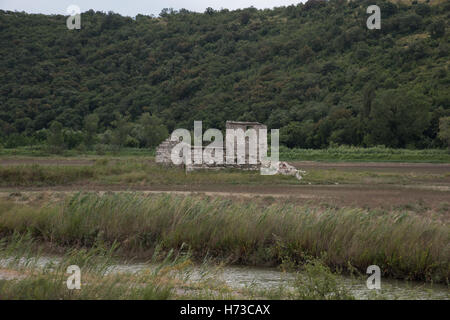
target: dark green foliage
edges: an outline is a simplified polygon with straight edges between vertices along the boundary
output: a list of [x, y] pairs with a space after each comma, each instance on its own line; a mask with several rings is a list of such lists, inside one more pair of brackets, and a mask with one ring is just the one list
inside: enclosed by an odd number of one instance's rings
[[[0, 11], [0, 144], [7, 147], [44, 142], [47, 138], [42, 136], [54, 120], [62, 124], [64, 145], [69, 148], [102, 146], [109, 143], [119, 148], [126, 146], [148, 147], [157, 144], [169, 132], [177, 128], [192, 129], [194, 120], [202, 120], [204, 128], [224, 128], [226, 120], [260, 121], [274, 128], [281, 128], [284, 143], [292, 147], [320, 148], [335, 144], [370, 146], [384, 144], [394, 147], [443, 147], [444, 143], [437, 137], [438, 121], [434, 113], [440, 108], [446, 111], [450, 106], [448, 62], [449, 58], [446, 3], [435, 5], [426, 4], [398, 5], [382, 0], [357, 2], [309, 0], [306, 4], [265, 10], [250, 8], [236, 11], [207, 9], [203, 14], [180, 10], [165, 9], [158, 18], [140, 15], [134, 19], [116, 14], [90, 11], [82, 13], [82, 30], [67, 30], [64, 16], [29, 15], [24, 13]], [[422, 101], [409, 101], [408, 105], [415, 106], [411, 116], [408, 108], [401, 112], [403, 119], [386, 119], [382, 124], [402, 122], [401, 137], [395, 129], [380, 133], [373, 127], [379, 116], [373, 109], [375, 102], [389, 94], [391, 89], [415, 93], [407, 96]], [[379, 4], [382, 14], [382, 30], [367, 30], [365, 8], [372, 4]], [[420, 125], [403, 123], [419, 114], [423, 119]]]
[[166, 128], [158, 117], [152, 116], [148, 113], [144, 113], [139, 119], [136, 127], [138, 139], [141, 147], [154, 147], [160, 144], [163, 140], [167, 138], [169, 134]]
[[439, 119], [439, 137], [444, 141], [446, 145], [450, 148], [450, 117], [444, 117]]
[[55, 153], [61, 153], [65, 146], [64, 141], [63, 129], [62, 124], [57, 121], [53, 121], [51, 125], [49, 131], [47, 139], [47, 144], [50, 152]]
[[375, 99], [370, 116], [369, 124], [370, 132], [368, 136], [368, 144], [375, 142], [391, 147], [394, 146], [407, 147], [419, 140], [430, 123], [429, 105], [425, 96], [417, 94], [413, 92], [407, 92], [403, 90], [386, 90]]
[[424, 3], [420, 3], [415, 6], [415, 12], [419, 15], [423, 17], [428, 16], [431, 12], [431, 8], [428, 4]]
[[429, 28], [430, 34], [433, 39], [436, 39], [444, 36], [445, 34], [446, 28], [445, 24], [446, 25], [445, 21], [439, 20], [441, 21], [437, 21], [431, 24]]
[[115, 127], [115, 128], [112, 133], [112, 137], [111, 142], [114, 147], [118, 149], [120, 149], [126, 145], [129, 137], [129, 133], [131, 130], [131, 125], [128, 121], [128, 117], [124, 117], [117, 113], [116, 116], [116, 120], [112, 122]]
[[85, 143], [85, 145], [89, 147], [92, 147], [95, 142], [95, 138], [97, 133], [98, 128], [99, 116], [95, 114], [91, 114], [84, 118]]

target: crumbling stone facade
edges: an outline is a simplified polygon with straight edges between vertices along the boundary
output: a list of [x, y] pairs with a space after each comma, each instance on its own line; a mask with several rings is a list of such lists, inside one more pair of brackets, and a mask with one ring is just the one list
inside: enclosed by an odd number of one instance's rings
[[162, 142], [157, 148], [156, 151], [156, 155], [155, 159], [156, 163], [171, 165], [172, 163], [171, 158], [171, 154], [173, 147], [179, 142], [175, 141], [171, 141], [170, 138], [168, 138]]
[[[259, 142], [259, 129], [266, 129], [267, 131], [267, 126], [257, 122], [248, 122], [226, 121], [226, 129], [232, 129], [234, 130], [241, 129], [245, 132], [250, 129], [254, 129], [256, 133], [255, 141], [256, 149], [256, 153], [253, 154], [250, 150], [249, 145], [250, 141], [249, 137], [245, 139], [245, 159], [238, 159], [238, 154], [237, 150], [239, 141], [235, 136], [234, 145], [234, 154], [231, 156], [234, 157], [227, 162], [238, 163], [253, 164], [256, 166], [255, 170], [259, 169], [260, 165], [261, 165], [259, 155], [258, 140]], [[225, 154], [225, 161], [227, 158]]]
[[[260, 152], [258, 143], [260, 134], [259, 129], [268, 129], [265, 125], [255, 122], [247, 122], [227, 121], [226, 125], [226, 129], [242, 129], [244, 133], [251, 129], [255, 129], [256, 137], [252, 137], [254, 146], [257, 146], [255, 150], [250, 151], [250, 137], [239, 139], [234, 135], [234, 153], [227, 155], [225, 146], [222, 151], [222, 156], [219, 155], [220, 163], [202, 161], [205, 149], [205, 146], [191, 146], [191, 164], [180, 164], [185, 167], [187, 171], [192, 171], [198, 169], [218, 170], [227, 168], [231, 169], [252, 170], [259, 170], [263, 168], [275, 167], [276, 173], [286, 175], [295, 176], [298, 180], [302, 180], [302, 176], [305, 172], [297, 169], [285, 162], [270, 163], [270, 161], [265, 161], [265, 163], [261, 163], [259, 154]], [[173, 165], [171, 158], [172, 150], [180, 141], [171, 141], [169, 137], [159, 145], [156, 151], [156, 162], [160, 164], [169, 165]], [[241, 143], [245, 143], [244, 154], [238, 153], [238, 147], [242, 147]], [[211, 149], [212, 156], [215, 156], [216, 149]], [[227, 140], [230, 138], [226, 136], [226, 143], [233, 142]], [[237, 157], [244, 157], [239, 159]]]
[[[249, 138], [245, 138], [245, 151], [244, 155], [245, 159], [237, 159], [238, 153], [238, 147], [241, 142], [235, 136], [234, 147], [234, 153], [231, 160], [229, 154], [227, 159], [226, 147], [223, 148], [223, 161], [220, 163], [206, 163], [197, 158], [202, 156], [205, 146], [200, 147], [192, 146], [191, 149], [192, 155], [191, 153], [192, 164], [186, 165], [186, 169], [189, 171], [197, 169], [211, 169], [234, 168], [246, 170], [259, 170], [261, 166], [261, 162], [259, 160], [259, 148], [256, 148], [256, 154], [249, 152]], [[156, 150], [156, 162], [161, 164], [172, 165], [171, 156], [173, 147], [179, 143], [178, 141], [172, 141], [168, 138], [160, 144]], [[226, 129], [242, 129], [244, 133], [249, 129], [254, 129], [256, 133], [256, 146], [259, 139], [259, 129], [267, 129], [266, 125], [256, 122], [248, 122], [226, 121]], [[201, 151], [197, 149], [201, 147]]]

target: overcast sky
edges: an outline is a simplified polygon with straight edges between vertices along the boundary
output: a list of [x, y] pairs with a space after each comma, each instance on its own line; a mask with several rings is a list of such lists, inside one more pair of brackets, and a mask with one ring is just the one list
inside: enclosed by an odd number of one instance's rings
[[306, 0], [168, 0], [164, 1], [146, 0], [50, 0], [0, 0], [0, 9], [15, 11], [24, 11], [30, 13], [59, 14], [67, 15], [66, 8], [70, 5], [77, 5], [84, 12], [90, 9], [97, 11], [113, 11], [122, 15], [135, 16], [140, 13], [146, 15], [153, 14], [157, 16], [163, 8], [170, 8], [179, 9], [184, 8], [192, 11], [203, 12], [208, 6], [217, 9], [226, 8], [230, 9], [245, 8], [252, 6], [259, 8], [271, 8], [281, 6], [285, 6], [302, 2]]

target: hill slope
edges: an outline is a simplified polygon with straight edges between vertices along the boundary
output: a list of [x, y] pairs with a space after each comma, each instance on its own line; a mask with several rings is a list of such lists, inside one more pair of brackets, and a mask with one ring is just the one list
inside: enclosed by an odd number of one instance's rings
[[[204, 120], [204, 127], [222, 128], [228, 119], [264, 122], [273, 128], [281, 128], [283, 144], [293, 147], [323, 147], [332, 144], [434, 147], [443, 145], [436, 137], [439, 118], [450, 115], [449, 66], [449, 34], [446, 30], [450, 5], [449, 1], [433, 6], [418, 4], [410, 6], [396, 5], [386, 1], [316, 1], [270, 10], [249, 9], [234, 11], [206, 10], [204, 14], [164, 10], [158, 18], [138, 15], [135, 19], [114, 14], [89, 11], [82, 14], [82, 30], [67, 30], [65, 16], [34, 15], [0, 11], [0, 134], [5, 142], [12, 136], [33, 136], [40, 139], [39, 130], [46, 128], [55, 120], [74, 130], [82, 130], [84, 117], [94, 112], [99, 115], [101, 132], [112, 126], [119, 113], [134, 123], [146, 111], [161, 119], [169, 131], [179, 127], [192, 128], [194, 120]], [[366, 7], [376, 3], [382, 8], [382, 30], [366, 29]]]

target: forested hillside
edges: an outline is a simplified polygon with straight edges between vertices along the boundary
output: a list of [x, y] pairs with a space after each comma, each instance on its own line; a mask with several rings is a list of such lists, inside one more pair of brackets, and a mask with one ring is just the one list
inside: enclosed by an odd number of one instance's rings
[[[206, 9], [205, 13], [165, 10], [157, 17], [138, 15], [135, 19], [112, 13], [88, 11], [81, 15], [81, 30], [67, 30], [65, 15], [38, 15], [15, 12], [0, 11], [0, 144], [6, 147], [47, 142], [56, 145], [64, 142], [66, 147], [111, 143], [130, 146], [153, 146], [175, 128], [193, 128], [193, 120], [203, 120], [203, 127], [223, 129], [226, 120], [258, 121], [281, 130], [282, 142], [289, 147], [318, 148], [337, 145], [376, 146], [428, 148], [445, 146], [445, 142], [438, 138], [439, 119], [450, 116], [449, 31], [450, 1], [403, 5], [385, 1], [310, 0], [305, 4], [268, 10], [247, 9], [234, 11]], [[381, 30], [368, 30], [366, 25], [368, 5], [378, 4], [381, 9]]]

